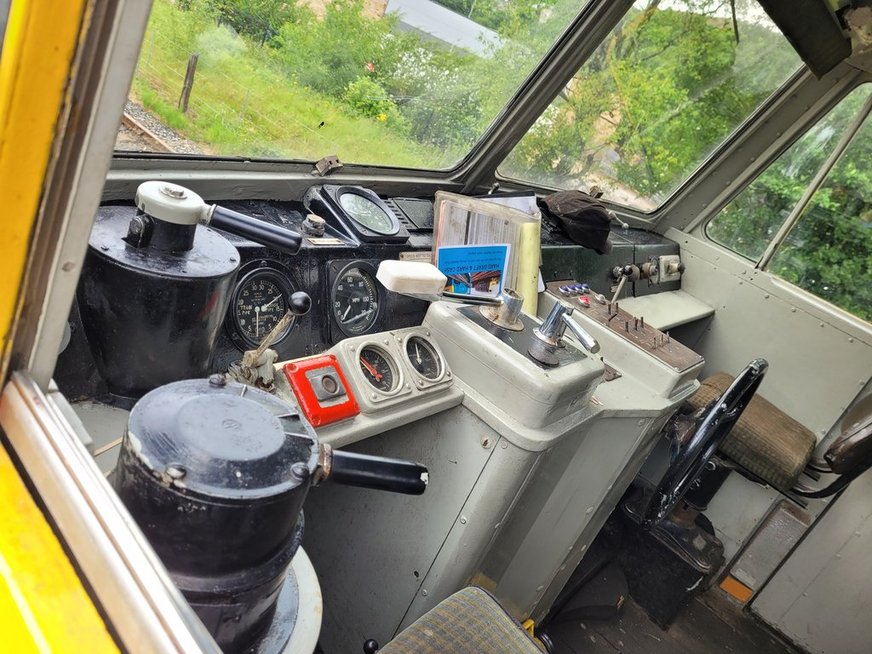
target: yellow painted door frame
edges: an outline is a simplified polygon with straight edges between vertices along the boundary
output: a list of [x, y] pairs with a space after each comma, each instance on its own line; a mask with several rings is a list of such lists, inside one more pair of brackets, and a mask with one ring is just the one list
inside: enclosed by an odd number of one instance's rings
[[[47, 176], [65, 125], [76, 58], [90, 14], [90, 0], [64, 0], [60, 2], [13, 0], [0, 53], [0, 387], [7, 380], [12, 328], [26, 298], [21, 297], [33, 236]], [[114, 641], [57, 538], [4, 447], [0, 443], [0, 631], [10, 652], [118, 652]]]
[[25, 274], [31, 240], [39, 210], [44, 185], [58, 137], [62, 135], [68, 101], [68, 91], [74, 71], [76, 51], [81, 41], [91, 6], [89, 0], [64, 0], [58, 3], [35, 0], [12, 0], [0, 61], [0, 340], [0, 384], [6, 379], [12, 327], [21, 307], [20, 291]]

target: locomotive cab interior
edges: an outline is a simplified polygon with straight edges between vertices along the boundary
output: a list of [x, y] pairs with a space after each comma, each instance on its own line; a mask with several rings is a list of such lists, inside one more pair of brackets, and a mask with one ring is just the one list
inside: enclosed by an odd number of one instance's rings
[[[2, 441], [59, 538], [118, 649], [133, 652], [552, 652], [556, 654], [743, 651], [851, 654], [868, 651], [872, 530], [872, 173], [872, 8], [865, 2], [695, 1], [483, 2], [345, 2], [258, 3], [208, 0], [82, 3], [81, 18], [40, 193], [3, 358]], [[26, 59], [29, 8], [12, 0], [2, 60]], [[0, 107], [4, 130], [23, 105], [11, 95]], [[0, 164], [16, 145], [5, 133]], [[11, 63], [5, 78], [24, 84]]]

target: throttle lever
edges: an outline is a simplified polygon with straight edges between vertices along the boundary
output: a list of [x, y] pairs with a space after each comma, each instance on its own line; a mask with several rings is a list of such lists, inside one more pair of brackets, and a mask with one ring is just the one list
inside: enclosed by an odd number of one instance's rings
[[268, 223], [218, 205], [211, 205], [205, 212], [202, 223], [232, 233], [291, 255], [296, 255], [302, 245], [302, 237], [300, 233], [286, 228]]
[[413, 495], [420, 495], [424, 493], [429, 482], [429, 472], [426, 466], [412, 461], [334, 450], [330, 445], [321, 444], [318, 471], [315, 478], [316, 485], [328, 479], [340, 484]]

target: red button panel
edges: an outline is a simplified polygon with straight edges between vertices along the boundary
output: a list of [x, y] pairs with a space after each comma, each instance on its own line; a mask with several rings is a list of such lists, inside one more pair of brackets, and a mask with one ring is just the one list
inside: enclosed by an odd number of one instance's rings
[[288, 362], [283, 366], [283, 370], [295, 394], [303, 412], [314, 427], [323, 426], [356, 416], [360, 411], [357, 401], [336, 357], [332, 353]]

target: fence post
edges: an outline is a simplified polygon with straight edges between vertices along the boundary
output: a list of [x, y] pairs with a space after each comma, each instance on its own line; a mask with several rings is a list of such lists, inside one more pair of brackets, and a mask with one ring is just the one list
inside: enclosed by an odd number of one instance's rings
[[189, 100], [193, 85], [195, 72], [198, 59], [198, 54], [194, 53], [189, 58], [182, 90], [178, 106], [183, 113], [187, 112]]

